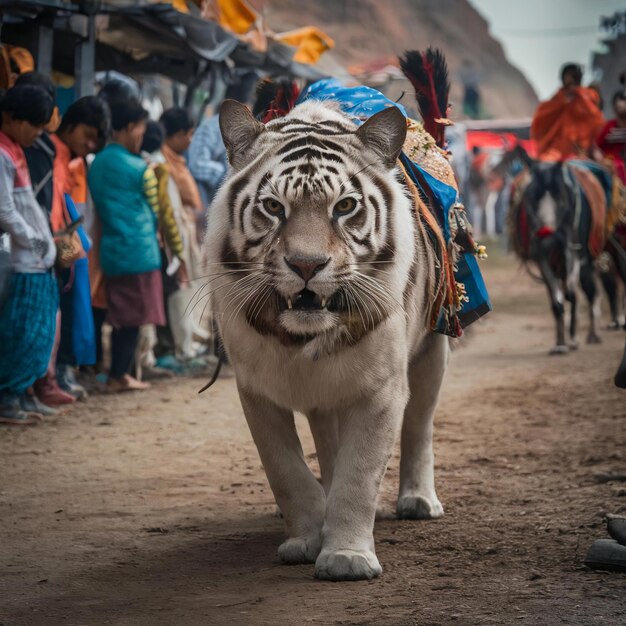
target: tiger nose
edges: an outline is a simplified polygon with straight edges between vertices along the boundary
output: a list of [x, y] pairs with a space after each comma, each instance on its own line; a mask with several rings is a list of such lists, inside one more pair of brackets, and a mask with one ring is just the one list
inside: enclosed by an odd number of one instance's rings
[[302, 278], [307, 283], [316, 274], [322, 270], [327, 265], [330, 260], [330, 257], [325, 259], [321, 257], [293, 256], [290, 259], [284, 258], [286, 264], [291, 270]]

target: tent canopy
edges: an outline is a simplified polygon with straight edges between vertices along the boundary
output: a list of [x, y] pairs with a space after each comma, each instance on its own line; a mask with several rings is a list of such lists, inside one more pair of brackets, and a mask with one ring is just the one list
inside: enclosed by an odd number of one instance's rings
[[79, 4], [66, 3], [55, 0], [0, 0], [0, 9], [4, 15], [2, 41], [36, 50], [41, 40], [41, 28], [52, 31], [54, 40], [51, 68], [73, 76], [76, 72], [75, 51], [78, 45], [93, 43], [94, 71], [116, 70], [125, 73], [157, 73], [186, 84], [196, 84], [213, 70], [227, 75], [234, 69], [253, 71], [272, 76], [291, 76], [314, 80], [322, 76], [311, 67], [293, 61], [294, 48], [274, 41], [264, 53], [254, 50], [247, 44], [215, 23], [192, 15], [178, 12], [169, 4], [156, 4], [124, 6], [83, 2]]

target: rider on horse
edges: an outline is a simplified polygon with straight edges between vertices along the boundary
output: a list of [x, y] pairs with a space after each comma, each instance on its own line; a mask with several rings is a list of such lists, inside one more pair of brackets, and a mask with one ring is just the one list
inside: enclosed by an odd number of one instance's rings
[[588, 151], [593, 145], [597, 135], [604, 123], [604, 118], [599, 106], [599, 95], [594, 89], [581, 87], [582, 71], [578, 64], [566, 64], [561, 71], [562, 87], [551, 99], [538, 105], [531, 127], [531, 137], [537, 141], [539, 159], [550, 161], [563, 161], [569, 157], [578, 156]]

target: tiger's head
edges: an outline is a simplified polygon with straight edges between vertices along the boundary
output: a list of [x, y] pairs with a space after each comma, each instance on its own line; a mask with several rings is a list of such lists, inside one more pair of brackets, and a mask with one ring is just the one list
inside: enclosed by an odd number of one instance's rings
[[253, 118], [246, 107], [235, 101], [225, 101], [220, 109], [220, 127], [232, 169], [211, 206], [208, 234], [209, 253], [222, 270], [222, 280], [213, 297], [213, 306], [225, 322], [232, 316], [242, 314], [259, 333], [277, 335], [284, 343], [303, 342], [327, 332], [343, 329], [348, 337], [355, 341], [401, 307], [402, 296], [413, 251], [413, 222], [410, 216], [411, 205], [394, 168], [406, 136], [406, 120], [396, 106], [383, 110], [358, 127], [333, 104], [310, 101], [298, 106], [286, 116], [264, 125]]

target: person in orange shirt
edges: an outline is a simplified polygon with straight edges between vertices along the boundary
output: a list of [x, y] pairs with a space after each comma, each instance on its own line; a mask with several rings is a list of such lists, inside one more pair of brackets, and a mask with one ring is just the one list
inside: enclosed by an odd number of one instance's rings
[[599, 96], [595, 90], [581, 86], [582, 70], [580, 66], [575, 64], [566, 64], [561, 71], [562, 86], [552, 99], [542, 103], [538, 107], [531, 126], [531, 137], [537, 142], [539, 158], [543, 160], [562, 161], [570, 157], [587, 153], [592, 146], [597, 135], [604, 123], [604, 118], [599, 106]]
[[[54, 189], [50, 220], [53, 232], [64, 228], [72, 221], [66, 207], [65, 194], [76, 197], [81, 192], [77, 187], [86, 187], [86, 179], [80, 180], [75, 169], [70, 166], [75, 158], [83, 159], [103, 145], [109, 133], [110, 120], [108, 106], [97, 96], [88, 96], [79, 99], [70, 106], [63, 117], [56, 134], [51, 136], [56, 152], [53, 171]], [[77, 365], [93, 365], [92, 356], [87, 356], [88, 350], [83, 350], [82, 355], [76, 352], [73, 337], [73, 329], [76, 324], [87, 329], [86, 320], [76, 319], [76, 313], [72, 305], [73, 295], [65, 290], [61, 297], [61, 322], [60, 343], [57, 358], [57, 380], [63, 390], [78, 398], [86, 397], [86, 390], [76, 382], [73, 367]], [[70, 277], [65, 277], [71, 284], [78, 279], [69, 273]], [[90, 308], [85, 314], [92, 315]], [[94, 337], [91, 330], [89, 336]]]

